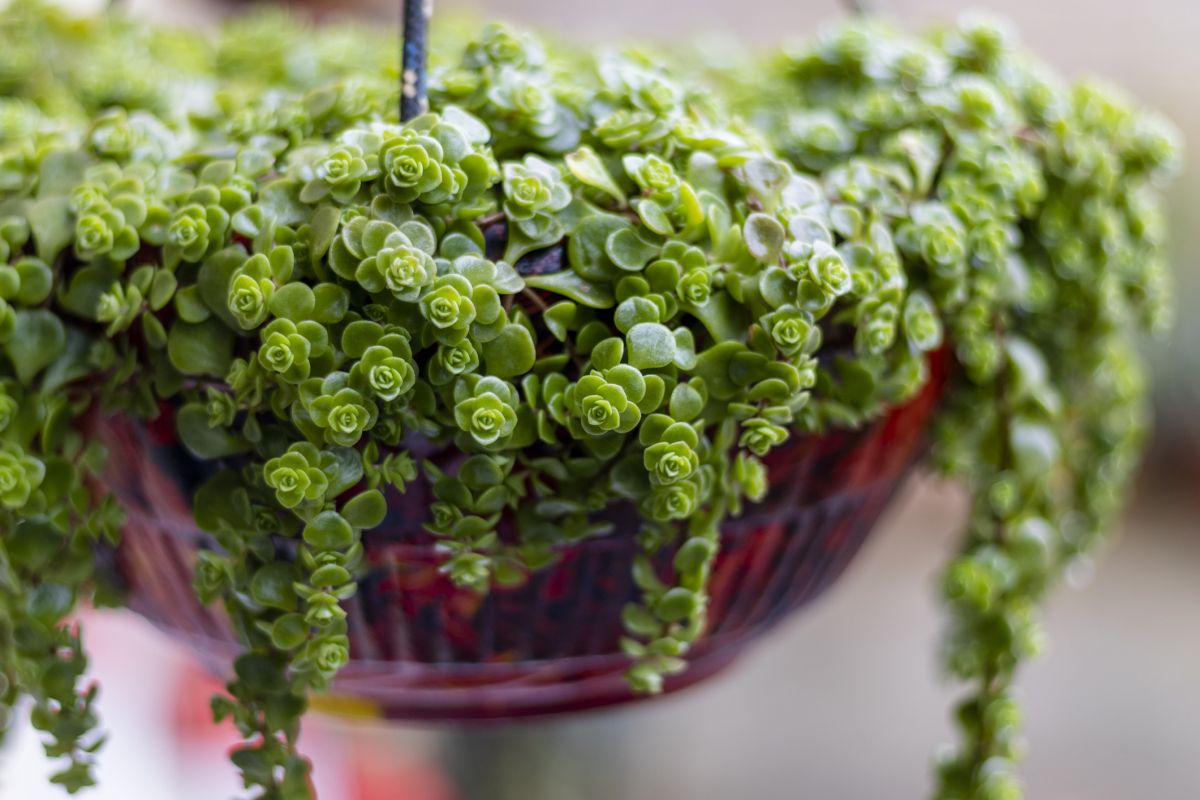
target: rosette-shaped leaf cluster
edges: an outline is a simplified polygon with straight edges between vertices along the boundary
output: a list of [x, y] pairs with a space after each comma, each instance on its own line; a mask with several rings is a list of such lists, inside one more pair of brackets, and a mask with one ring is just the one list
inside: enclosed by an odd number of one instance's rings
[[506, 162], [503, 167], [504, 214], [510, 226], [509, 257], [539, 246], [553, 243], [562, 238], [566, 228], [555, 216], [570, 204], [572, 196], [562, 174], [562, 167], [551, 164], [536, 156], [530, 155], [521, 162]]
[[45, 464], [38, 459], [24, 452], [16, 446], [9, 446], [0, 451], [0, 505], [11, 510], [19, 510], [28, 503], [33, 493], [40, 487], [45, 476]]
[[480, 150], [489, 138], [487, 129], [471, 116], [452, 112], [443, 118], [430, 114], [410, 123], [398, 131], [385, 133], [379, 155], [381, 178], [388, 194], [400, 202], [417, 202], [428, 205], [448, 203], [470, 202], [494, 182], [495, 164], [488, 152]]
[[455, 421], [461, 431], [467, 434], [481, 447], [488, 448], [501, 444], [513, 434], [517, 423], [516, 407], [520, 404], [514, 386], [490, 375], [485, 377], [472, 376], [456, 385], [454, 413]]
[[417, 300], [438, 275], [432, 256], [435, 238], [427, 223], [410, 219], [398, 226], [385, 220], [360, 215], [344, 227], [339, 237], [334, 241], [330, 259], [331, 266], [340, 276], [353, 279], [365, 290], [374, 294], [390, 293], [398, 299], [410, 302]]
[[320, 467], [320, 454], [316, 447], [307, 441], [291, 445], [287, 453], [266, 462], [264, 466], [264, 477], [267, 484], [275, 490], [277, 498], [281, 505], [287, 508], [293, 508], [305, 501], [315, 502], [323, 499], [329, 481]]

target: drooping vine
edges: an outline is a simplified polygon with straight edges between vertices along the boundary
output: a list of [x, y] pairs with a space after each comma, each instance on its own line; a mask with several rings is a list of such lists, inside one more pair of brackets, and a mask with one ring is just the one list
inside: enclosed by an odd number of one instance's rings
[[962, 550], [945, 572], [944, 591], [951, 615], [945, 650], [947, 669], [972, 686], [955, 712], [963, 743], [940, 767], [939, 799], [1018, 797], [1015, 773], [1020, 714], [1009, 690], [1017, 667], [1041, 647], [1038, 602], [1071, 561], [1088, 553], [1110, 523], [1135, 465], [1145, 427], [1145, 381], [1135, 347], [1139, 330], [1162, 330], [1168, 309], [1161, 200], [1156, 191], [1177, 165], [1177, 137], [1167, 124], [1111, 91], [1093, 84], [1065, 85], [1015, 46], [1011, 30], [998, 21], [967, 17], [960, 26], [915, 40], [870, 21], [846, 26], [776, 65], [777, 85], [767, 127], [796, 166], [823, 174], [860, 176], [842, 195], [858, 206], [865, 200], [887, 215], [870, 179], [906, 169], [929, 199], [906, 206], [911, 219], [896, 234], [910, 275], [918, 259], [928, 268], [932, 296], [959, 364], [957, 381], [945, 397], [936, 455], [942, 470], [966, 479], [974, 499]]

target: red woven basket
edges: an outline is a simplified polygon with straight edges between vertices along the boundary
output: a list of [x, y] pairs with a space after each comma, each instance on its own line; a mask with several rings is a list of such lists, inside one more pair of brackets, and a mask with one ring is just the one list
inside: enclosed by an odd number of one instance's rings
[[[632, 515], [611, 535], [563, 547], [558, 563], [532, 575], [526, 584], [480, 596], [452, 585], [438, 570], [441, 557], [419, 528], [430, 501], [427, 487], [419, 483], [394, 500], [389, 520], [363, 538], [368, 568], [348, 609], [352, 659], [336, 680], [335, 691], [372, 704], [382, 716], [409, 719], [498, 719], [592, 708], [636, 699], [622, 678], [629, 661], [620, 651], [621, 610], [637, 593], [630, 576], [637, 522]], [[800, 439], [772, 454], [769, 463], [772, 487], [766, 500], [726, 525], [712, 577], [708, 631], [689, 653], [690, 669], [666, 682], [667, 692], [692, 684], [726, 666], [748, 641], [821, 593], [840, 575], [923, 450], [925, 432], [942, 384], [940, 361], [935, 359], [934, 378], [918, 397], [865, 428]], [[146, 428], [119, 416], [96, 424], [96, 436], [111, 449], [106, 485], [129, 513], [116, 561], [131, 608], [186, 643], [215, 671], [225, 672], [237, 645], [223, 611], [199, 604], [189, 585], [197, 550], [214, 545], [193, 523], [182, 473], [195, 468], [176, 446], [160, 445]], [[660, 572], [669, 575], [672, 552], [659, 557]]]

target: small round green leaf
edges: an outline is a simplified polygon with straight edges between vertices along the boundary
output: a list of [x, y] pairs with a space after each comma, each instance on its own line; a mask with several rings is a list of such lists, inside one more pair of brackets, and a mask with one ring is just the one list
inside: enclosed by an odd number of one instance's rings
[[673, 391], [670, 400], [669, 408], [670, 414], [674, 419], [685, 422], [695, 419], [703, 410], [704, 402], [700, 392], [687, 383], [678, 383]]
[[182, 443], [193, 455], [203, 459], [212, 459], [223, 458], [245, 452], [251, 448], [245, 439], [222, 426], [211, 427], [208, 412], [203, 404], [198, 402], [184, 405], [176, 415], [176, 426]]
[[293, 585], [296, 579], [295, 569], [290, 562], [277, 561], [265, 564], [256, 571], [250, 583], [250, 594], [254, 601], [264, 606], [289, 611], [295, 610], [296, 604], [296, 597]]
[[303, 530], [303, 538], [306, 543], [318, 550], [342, 550], [352, 545], [357, 539], [353, 526], [340, 514], [334, 511], [326, 511], [317, 515]]
[[689, 590], [682, 587], [675, 587], [668, 590], [656, 604], [655, 611], [659, 618], [667, 622], [675, 622], [692, 616], [699, 609], [699, 600], [696, 594]]
[[15, 315], [15, 325], [4, 347], [14, 367], [19, 381], [28, 384], [38, 372], [56, 360], [66, 347], [66, 332], [62, 321], [53, 313], [46, 310], [18, 310]]
[[186, 375], [204, 375], [225, 376], [233, 357], [234, 333], [217, 318], [213, 317], [201, 323], [192, 323], [177, 321], [172, 325], [168, 334], [167, 348], [169, 360], [174, 367]]
[[744, 226], [744, 237], [747, 248], [752, 256], [761, 263], [770, 263], [778, 260], [782, 250], [785, 238], [785, 231], [781, 223], [775, 217], [759, 212], [749, 215]]
[[605, 251], [614, 264], [622, 269], [630, 271], [638, 271], [644, 268], [647, 263], [659, 253], [660, 245], [650, 240], [633, 227], [626, 227], [613, 232], [607, 239]]
[[376, 490], [369, 490], [354, 497], [344, 505], [341, 511], [342, 518], [353, 527], [361, 529], [371, 529], [382, 523], [387, 513], [387, 503], [382, 493]]
[[276, 317], [288, 319], [297, 322], [311, 318], [316, 305], [316, 299], [313, 289], [303, 283], [288, 283], [273, 292], [268, 304], [269, 311]]
[[270, 633], [272, 642], [276, 648], [286, 651], [291, 650], [301, 645], [307, 640], [309, 632], [309, 626], [302, 615], [295, 613], [291, 613], [280, 617], [272, 624]]
[[524, 326], [519, 324], [507, 324], [496, 337], [482, 345], [482, 353], [488, 374], [498, 377], [507, 378], [523, 374], [531, 370], [536, 359], [536, 351], [532, 336]]
[[631, 328], [627, 335], [630, 365], [642, 369], [648, 369], [664, 367], [675, 361], [677, 347], [675, 338], [670, 329], [660, 323], [639, 323]]

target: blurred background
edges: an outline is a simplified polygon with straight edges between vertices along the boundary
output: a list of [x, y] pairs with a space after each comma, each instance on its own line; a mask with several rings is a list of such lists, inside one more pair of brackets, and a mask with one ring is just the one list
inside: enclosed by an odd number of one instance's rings
[[[329, 715], [306, 729], [304, 747], [316, 760], [321, 800], [729, 800], [921, 798], [929, 792], [931, 755], [951, 735], [946, 715], [955, 693], [939, 677], [935, 656], [940, 620], [933, 578], [953, 547], [965, 504], [956, 487], [916, 476], [844, 578], [813, 610], [790, 620], [717, 679], [663, 700], [557, 721], [471, 729], [386, 727]], [[1200, 413], [1200, 268], [1200, 109], [1195, 81], [1200, 72], [1200, 4], [1194, 0], [996, 0], [966, 4], [949, 0], [873, 0], [872, 9], [908, 28], [952, 18], [966, 8], [985, 8], [1013, 19], [1027, 45], [1070, 75], [1103, 75], [1176, 120], [1187, 140], [1188, 168], [1173, 188], [1172, 215], [1180, 320], [1168, 340], [1148, 346], [1157, 370], [1158, 429], [1136, 497], [1107, 551], [1054, 596], [1047, 611], [1051, 647], [1020, 679], [1030, 747], [1024, 770], [1029, 800], [1194, 800], [1200, 796]], [[95, 800], [209, 800], [233, 795], [238, 789], [224, 759], [235, 733], [211, 725], [206, 702], [215, 685], [178, 647], [129, 614], [104, 613], [89, 620], [96, 675], [104, 682], [102, 709], [109, 736]], [[803, 37], [847, 12], [836, 0], [606, 0], [488, 0], [472, 7], [478, 14], [532, 24], [566, 38], [684, 40], [710, 34], [772, 45], [784, 37]], [[0, 756], [0, 797], [27, 800], [57, 797], [33, 732], [21, 729]], [[129, 0], [131, 12], [170, 22], [204, 23], [249, 4], [243, 0]], [[322, 17], [363, 13], [395, 25], [395, 0], [320, 1], [294, 4]], [[459, 0], [438, 0], [438, 14], [473, 9]], [[91, 9], [96, 0], [63, 0], [68, 5]]]

